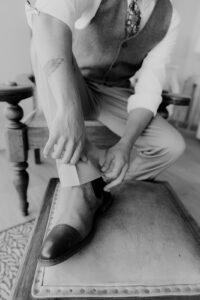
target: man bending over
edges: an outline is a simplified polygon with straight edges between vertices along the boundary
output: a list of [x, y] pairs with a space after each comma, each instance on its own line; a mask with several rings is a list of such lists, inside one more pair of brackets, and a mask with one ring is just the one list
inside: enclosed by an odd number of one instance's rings
[[[91, 233], [96, 212], [110, 202], [110, 190], [115, 186], [128, 179], [142, 180], [152, 180], [176, 160], [183, 153], [185, 145], [182, 136], [158, 114], [157, 110], [162, 100], [161, 95], [164, 84], [166, 68], [174, 45], [176, 40], [179, 20], [176, 12], [173, 8], [170, 0], [38, 0], [34, 5], [27, 0], [27, 13], [28, 21], [32, 29], [32, 61], [37, 85], [38, 95], [49, 129], [49, 139], [44, 150], [44, 155], [53, 157], [57, 162], [58, 172], [62, 186], [57, 206], [57, 217], [56, 225], [51, 231], [44, 242], [40, 257], [41, 262], [47, 265], [52, 265], [63, 261], [81, 248]], [[119, 136], [119, 140], [114, 146], [103, 152], [99, 151], [86, 140], [84, 121], [86, 118], [98, 120]], [[134, 76], [138, 77], [135, 86], [131, 86], [129, 79]]]

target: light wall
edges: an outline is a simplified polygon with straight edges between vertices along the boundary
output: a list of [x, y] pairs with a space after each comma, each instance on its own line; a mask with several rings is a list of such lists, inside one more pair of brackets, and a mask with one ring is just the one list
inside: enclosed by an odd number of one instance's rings
[[200, 56], [194, 53], [195, 44], [198, 38], [200, 38], [200, 30], [199, 32], [200, 24], [200, 0], [171, 0], [179, 13], [181, 20], [180, 31], [178, 39], [172, 58], [172, 64], [178, 65], [179, 71], [179, 77], [183, 79], [183, 80], [187, 78], [192, 75], [200, 73]]
[[[29, 29], [27, 25], [24, 10], [24, 0], [0, 0], [0, 83], [5, 83], [14, 80], [17, 75], [21, 73], [31, 73], [31, 68], [29, 50]], [[5, 123], [5, 119], [3, 115], [3, 112], [5, 104], [0, 103], [0, 149], [4, 149], [5, 145], [3, 130]]]
[[31, 71], [30, 61], [29, 56], [29, 30], [26, 22], [24, 10], [24, 0], [0, 0], [0, 83], [8, 81], [14, 79], [17, 74]]

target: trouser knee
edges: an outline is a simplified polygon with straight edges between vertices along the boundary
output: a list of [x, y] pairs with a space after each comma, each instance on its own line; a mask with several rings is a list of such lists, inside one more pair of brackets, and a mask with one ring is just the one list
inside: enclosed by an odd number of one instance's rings
[[180, 156], [184, 153], [186, 146], [185, 142], [181, 134], [177, 132], [175, 136], [173, 137], [169, 137], [165, 139], [165, 147], [164, 151], [166, 152], [166, 155], [169, 161], [172, 162], [176, 161]]

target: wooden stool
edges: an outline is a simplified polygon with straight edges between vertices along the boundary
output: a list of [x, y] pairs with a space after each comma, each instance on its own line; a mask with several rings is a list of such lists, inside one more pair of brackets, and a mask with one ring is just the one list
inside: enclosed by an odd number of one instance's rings
[[[23, 115], [23, 111], [19, 104], [21, 100], [29, 99], [34, 95], [35, 83], [34, 76], [20, 75], [16, 81], [8, 85], [0, 85], [0, 102], [7, 102], [8, 105], [5, 111], [5, 115], [7, 120], [6, 133], [8, 159], [11, 163], [13, 171], [13, 181], [19, 196], [21, 208], [23, 215], [28, 215], [28, 209], [27, 192], [29, 180], [29, 176], [27, 171], [28, 165], [28, 150], [35, 150], [35, 162], [40, 164], [40, 150], [45, 146], [49, 133], [46, 124], [42, 126], [38, 125], [36, 121], [32, 124], [25, 124], [21, 122]], [[119, 138], [103, 125], [95, 121], [86, 121], [86, 128], [90, 142], [95, 142], [97, 146], [109, 147], [116, 143]], [[190, 98], [183, 95], [179, 95], [163, 92], [162, 96], [163, 100], [159, 109], [159, 113], [166, 119], [168, 115], [166, 108], [169, 104], [186, 106], [190, 103]]]
[[[79, 252], [66, 261], [53, 267], [44, 268], [37, 264], [37, 258], [40, 252], [42, 242], [46, 234], [54, 225], [54, 219], [56, 208], [56, 203], [59, 197], [59, 184], [57, 179], [52, 179], [49, 184], [35, 228], [12, 296], [11, 300], [52, 299], [57, 300], [98, 298], [99, 299], [127, 298], [132, 299], [143, 299], [147, 297], [151, 299], [171, 299], [198, 300], [200, 296], [200, 250], [199, 246], [200, 238], [200, 229], [178, 199], [167, 183], [157, 183], [130, 181], [123, 184], [114, 190], [114, 202], [110, 209], [98, 220], [96, 233], [93, 240]], [[34, 297], [31, 294], [31, 288]]]

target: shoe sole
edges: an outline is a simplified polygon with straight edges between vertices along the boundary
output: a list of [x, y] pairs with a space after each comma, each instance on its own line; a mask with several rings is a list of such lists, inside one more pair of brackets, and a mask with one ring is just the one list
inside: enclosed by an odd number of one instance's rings
[[73, 248], [72, 248], [61, 256], [55, 259], [47, 260], [45, 260], [39, 257], [38, 260], [41, 265], [41, 266], [48, 267], [56, 265], [65, 261], [77, 253], [92, 240], [96, 231], [96, 228], [98, 217], [103, 214], [109, 209], [112, 204], [113, 200], [113, 197], [110, 195], [108, 199], [102, 204], [96, 212], [93, 219], [93, 223], [92, 228], [88, 235], [79, 243]]

